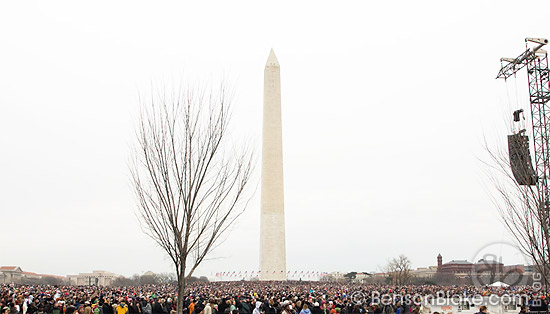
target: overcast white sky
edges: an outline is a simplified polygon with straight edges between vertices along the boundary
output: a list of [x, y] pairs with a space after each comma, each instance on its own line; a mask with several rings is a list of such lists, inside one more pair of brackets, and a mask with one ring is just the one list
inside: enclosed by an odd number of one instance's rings
[[[417, 266], [434, 265], [439, 252], [445, 259], [472, 259], [482, 246], [508, 239], [484, 186], [483, 137], [506, 136], [497, 129], [508, 112], [501, 108], [505, 102], [504, 82], [496, 81], [500, 57], [514, 57], [524, 50], [524, 37], [550, 37], [550, 1], [530, 0], [528, 9], [523, 1], [401, 1], [4, 1], [0, 3], [0, 255], [0, 265], [18, 265], [28, 271], [66, 275], [100, 268], [127, 275], [148, 270], [158, 272], [171, 270], [169, 262], [152, 241], [143, 235], [134, 216], [135, 204], [129, 185], [128, 164], [139, 91], [148, 91], [150, 84], [175, 80], [184, 76], [200, 80], [226, 77], [236, 86], [235, 135], [254, 139], [260, 154], [263, 70], [270, 48], [274, 48], [281, 65], [287, 247], [287, 268], [292, 271], [373, 271], [389, 258], [404, 253]], [[199, 270], [200, 276], [222, 271], [257, 270], [259, 259], [259, 189], [254, 201], [223, 244]], [[520, 76], [517, 81], [520, 101], [527, 99]], [[503, 259], [505, 263], [521, 262], [521, 257], [511, 253]]]

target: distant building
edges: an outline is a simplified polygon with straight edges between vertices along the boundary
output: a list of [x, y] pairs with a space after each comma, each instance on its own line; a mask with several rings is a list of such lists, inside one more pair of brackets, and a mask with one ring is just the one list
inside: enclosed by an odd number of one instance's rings
[[331, 278], [330, 281], [342, 281], [346, 278], [344, 278], [345, 273], [341, 273], [341, 272], [336, 271], [334, 272], [329, 273], [329, 278]]
[[101, 270], [95, 270], [90, 273], [80, 273], [77, 275], [71, 275], [67, 276], [69, 284], [74, 285], [83, 285], [104, 286], [108, 286], [112, 285], [115, 280], [122, 276], [107, 271]]
[[482, 273], [503, 273], [504, 271], [504, 264], [500, 262], [492, 260], [489, 260], [481, 259], [475, 264], [474, 268], [475, 272], [479, 274]]
[[28, 279], [34, 279], [38, 280], [42, 278], [43, 277], [39, 274], [32, 272], [22, 272], [22, 276]]
[[21, 268], [17, 266], [1, 266], [0, 269], [0, 280], [3, 284], [12, 283], [20, 284], [22, 279], [23, 273], [22, 275], [23, 272]]
[[55, 278], [62, 281], [66, 279], [66, 277], [47, 274], [40, 274], [32, 272], [27, 272], [22, 270], [21, 267], [15, 266], [0, 266], [0, 283], [6, 284], [9, 283], [22, 284], [32, 282], [48, 278]]
[[362, 283], [366, 283], [367, 279], [373, 277], [373, 274], [366, 272], [358, 272], [356, 275], [354, 280], [353, 281], [353, 282]]
[[411, 271], [411, 275], [414, 277], [427, 279], [432, 277], [436, 274], [438, 270], [438, 266], [429, 266], [427, 267], [420, 267], [416, 269]]
[[528, 274], [532, 274], [532, 273], [536, 272], [536, 266], [534, 265], [527, 265], [525, 266], [524, 267], [524, 273]]
[[440, 273], [454, 274], [459, 273], [471, 273], [475, 268], [474, 264], [465, 260], [453, 260], [451, 261], [446, 263], [439, 266], [437, 272]]
[[475, 264], [466, 260], [452, 260], [449, 262], [443, 264], [441, 255], [439, 254], [437, 258], [438, 263], [437, 272], [439, 274], [452, 274], [457, 277], [464, 278], [469, 276], [472, 274], [494, 274], [506, 272], [506, 269], [511, 270], [515, 272], [522, 273], [525, 271], [522, 265], [513, 265], [505, 267], [503, 263], [493, 260], [480, 259]]

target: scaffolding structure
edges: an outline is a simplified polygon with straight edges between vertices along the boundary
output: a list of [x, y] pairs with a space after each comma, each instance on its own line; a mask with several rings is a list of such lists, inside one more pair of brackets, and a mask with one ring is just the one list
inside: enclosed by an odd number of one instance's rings
[[[535, 169], [534, 168], [535, 179], [531, 180], [527, 171], [515, 168], [516, 172], [525, 174], [523, 178], [515, 177], [519, 185], [536, 185], [540, 205], [545, 213], [548, 213], [550, 208], [550, 194], [548, 180], [550, 177], [550, 85], [547, 52], [541, 48], [547, 44], [549, 40], [542, 38], [525, 38], [526, 50], [516, 58], [501, 58], [501, 68], [497, 76], [497, 80], [501, 78], [506, 80], [517, 73], [521, 69], [526, 68], [528, 76], [530, 107], [532, 126]], [[517, 160], [518, 156], [512, 156], [512, 150], [510, 150], [510, 159]], [[523, 160], [530, 160], [530, 156], [523, 156]], [[510, 163], [514, 169], [514, 162]], [[527, 46], [535, 44], [532, 47]]]

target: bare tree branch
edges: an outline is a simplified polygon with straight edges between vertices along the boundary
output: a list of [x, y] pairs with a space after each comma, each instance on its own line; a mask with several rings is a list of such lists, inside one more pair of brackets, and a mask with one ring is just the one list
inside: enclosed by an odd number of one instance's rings
[[531, 259], [541, 277], [539, 283], [546, 286], [550, 279], [549, 259], [550, 255], [550, 231], [548, 227], [548, 215], [536, 185], [520, 185], [516, 179], [527, 178], [533, 174], [529, 170], [515, 169], [515, 175], [512, 171], [509, 154], [506, 150], [491, 147], [485, 142], [485, 148], [490, 158], [490, 162], [485, 163], [489, 170], [489, 177], [494, 189], [491, 196], [492, 200], [499, 212], [502, 222], [516, 241], [523, 254]]
[[387, 275], [391, 281], [392, 284], [397, 285], [403, 285], [408, 284], [411, 278], [411, 261], [404, 255], [402, 254], [396, 258], [389, 260], [384, 270]]
[[[146, 234], [154, 240], [166, 253], [175, 266], [179, 295], [183, 295], [186, 284], [194, 272], [215, 246], [220, 244], [220, 238], [244, 211], [250, 199], [249, 186], [252, 169], [252, 152], [246, 149], [239, 152], [229, 152], [224, 150], [228, 137], [228, 126], [230, 119], [231, 100], [230, 93], [222, 86], [218, 92], [193, 89], [182, 89], [169, 95], [164, 91], [158, 91], [149, 101], [141, 102], [140, 112], [136, 135], [137, 141], [134, 159], [131, 165], [131, 181], [136, 195], [138, 206], [138, 217]], [[177, 313], [181, 314], [183, 310], [183, 298], [178, 298]]]

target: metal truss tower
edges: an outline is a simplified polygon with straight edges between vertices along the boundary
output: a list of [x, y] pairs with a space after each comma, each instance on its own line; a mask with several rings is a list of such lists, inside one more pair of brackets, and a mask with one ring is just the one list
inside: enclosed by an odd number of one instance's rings
[[544, 208], [544, 211], [547, 216], [550, 208], [550, 194], [548, 180], [550, 177], [550, 85], [547, 52], [541, 48], [548, 43], [548, 39], [538, 38], [525, 38], [526, 44], [535, 44], [535, 46], [530, 48], [527, 46], [524, 52], [514, 59], [506, 58], [501, 59], [501, 68], [496, 79], [502, 78], [506, 80], [523, 68], [527, 67], [530, 99], [530, 106], [533, 136], [535, 169], [536, 178], [535, 183], [537, 188], [540, 206]]

